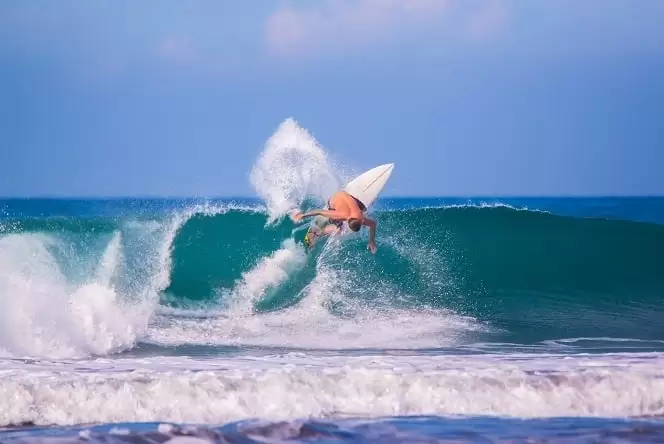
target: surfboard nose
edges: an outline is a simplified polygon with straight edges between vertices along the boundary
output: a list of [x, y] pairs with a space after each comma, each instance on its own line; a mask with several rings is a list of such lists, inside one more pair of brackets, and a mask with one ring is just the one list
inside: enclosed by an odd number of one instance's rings
[[373, 168], [361, 174], [349, 182], [344, 189], [350, 194], [363, 203], [367, 209], [377, 197], [388, 180], [394, 168], [395, 163], [387, 163]]

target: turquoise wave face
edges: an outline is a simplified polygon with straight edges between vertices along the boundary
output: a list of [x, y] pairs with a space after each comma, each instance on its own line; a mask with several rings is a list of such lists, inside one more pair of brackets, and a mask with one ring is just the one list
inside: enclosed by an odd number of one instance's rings
[[[660, 339], [664, 332], [656, 320], [661, 313], [659, 302], [664, 290], [664, 275], [659, 269], [664, 249], [664, 226], [612, 220], [561, 217], [542, 212], [516, 210], [505, 207], [457, 207], [378, 212], [380, 253], [372, 257], [366, 250], [366, 235], [352, 235], [324, 253], [320, 243], [303, 264], [276, 287], [267, 289], [254, 307], [259, 310], [277, 310], [296, 302], [300, 291], [311, 283], [322, 263], [345, 280], [344, 293], [346, 300], [411, 308], [444, 308], [485, 321], [505, 332], [506, 339], [532, 341], [559, 337], [608, 335]], [[240, 212], [221, 215], [193, 217], [180, 229], [173, 246], [173, 271], [170, 291], [177, 296], [174, 300], [217, 298], [220, 288], [231, 291], [246, 272], [259, 264], [262, 259], [278, 251], [282, 242], [291, 236], [293, 226], [288, 220], [267, 229], [265, 215]]]
[[664, 273], [660, 272], [664, 257], [664, 226], [626, 221], [564, 217], [544, 212], [517, 210], [507, 207], [458, 207], [376, 211], [378, 254], [372, 256], [366, 249], [367, 233], [352, 234], [340, 240], [321, 242], [307, 255], [301, 244], [304, 232], [287, 219], [267, 226], [267, 216], [259, 211], [231, 210], [215, 214], [197, 213], [183, 218], [178, 226], [167, 216], [151, 222], [158, 230], [170, 224], [175, 227], [172, 235], [160, 238], [164, 245], [154, 245], [156, 237], [146, 236], [146, 224], [119, 218], [24, 219], [5, 224], [4, 234], [45, 233], [67, 242], [59, 251], [72, 275], [91, 273], [81, 257], [101, 255], [115, 232], [122, 233], [123, 263], [119, 285], [131, 286], [145, 274], [156, 275], [151, 260], [159, 254], [145, 254], [145, 249], [168, 249], [168, 284], [161, 288], [162, 304], [177, 307], [196, 305], [220, 307], [235, 303], [250, 304], [254, 311], [278, 311], [297, 303], [306, 292], [328, 292], [327, 309], [342, 316], [353, 314], [347, 307], [360, 306], [376, 309], [447, 310], [471, 317], [492, 327], [491, 340], [527, 343], [551, 339], [577, 337], [616, 337], [660, 340], [663, 336], [661, 301], [664, 291]]

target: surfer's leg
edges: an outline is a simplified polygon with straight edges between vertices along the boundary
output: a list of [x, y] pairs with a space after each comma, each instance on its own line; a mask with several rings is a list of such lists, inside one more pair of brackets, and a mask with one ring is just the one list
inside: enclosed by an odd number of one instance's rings
[[331, 235], [337, 233], [340, 229], [337, 225], [333, 224], [327, 224], [323, 229], [319, 230], [312, 230], [308, 232], [305, 236], [304, 242], [307, 247], [311, 249], [315, 245], [319, 238]]
[[322, 234], [319, 234], [319, 236], [325, 236], [330, 235], [335, 233], [340, 229], [337, 225], [333, 224], [330, 224], [326, 226]]

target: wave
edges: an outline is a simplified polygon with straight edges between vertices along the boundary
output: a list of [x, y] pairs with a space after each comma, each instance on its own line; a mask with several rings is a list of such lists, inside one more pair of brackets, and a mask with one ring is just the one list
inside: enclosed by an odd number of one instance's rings
[[249, 176], [262, 204], [256, 206], [128, 199], [120, 202], [18, 201], [2, 212], [0, 231], [0, 355], [74, 357], [124, 352], [140, 348], [182, 346], [355, 349], [360, 348], [402, 349], [456, 347], [471, 344], [515, 344], [526, 347], [546, 342], [563, 348], [576, 338], [643, 341], [644, 345], [664, 337], [659, 300], [664, 292], [664, 274], [660, 272], [664, 249], [664, 226], [626, 221], [583, 218], [566, 208], [555, 214], [534, 209], [516, 209], [504, 203], [425, 208], [417, 201], [413, 207], [393, 211], [377, 202], [374, 213], [378, 221], [378, 254], [372, 255], [366, 250], [367, 232], [355, 233], [320, 243], [308, 254], [302, 246], [303, 226], [295, 226], [286, 215], [293, 208], [319, 204], [357, 172], [336, 164], [323, 147], [292, 119], [285, 120], [267, 142]]
[[[343, 289], [344, 299], [407, 308], [445, 308], [486, 321], [520, 341], [536, 341], [565, 336], [616, 336], [649, 339], [662, 337], [662, 329], [656, 321], [660, 313], [659, 302], [664, 289], [664, 277], [659, 269], [664, 249], [664, 226], [618, 220], [569, 218], [539, 211], [519, 210], [504, 206], [468, 206], [378, 212], [380, 250], [375, 257], [366, 255], [363, 236], [352, 236], [337, 245], [325, 259], [328, 266], [342, 273], [347, 284]], [[181, 299], [218, 297], [220, 287], [229, 291], [242, 279], [245, 271], [257, 266], [263, 258], [275, 253], [294, 228], [288, 220], [263, 230], [266, 220], [263, 214], [236, 213], [192, 219], [183, 226], [174, 244], [174, 265], [171, 288]], [[265, 288], [255, 307], [261, 311], [286, 307], [316, 275], [319, 263], [316, 254], [307, 257], [301, 267], [273, 288]]]
[[46, 356], [54, 358], [77, 357], [114, 353], [132, 348], [148, 326], [149, 321], [159, 302], [160, 295], [169, 284], [170, 274], [170, 243], [178, 229], [179, 217], [167, 222], [146, 221], [84, 220], [63, 218], [49, 219], [31, 219], [5, 221], [0, 239], [0, 356]]
[[[6, 318], [0, 337], [0, 348], [15, 354], [101, 354], [126, 349], [146, 339], [169, 344], [184, 341], [236, 344], [314, 347], [321, 343], [333, 348], [357, 347], [444, 346], [464, 339], [525, 343], [577, 337], [657, 339], [662, 337], [660, 300], [664, 290], [664, 276], [659, 270], [664, 249], [664, 226], [616, 220], [570, 218], [543, 212], [492, 205], [377, 211], [379, 252], [374, 256], [366, 251], [366, 234], [353, 234], [326, 246], [321, 242], [311, 254], [306, 254], [300, 242], [304, 232], [287, 218], [274, 219], [261, 208], [193, 207], [156, 220], [70, 219], [24, 219], [7, 223], [0, 241], [1, 295]], [[160, 315], [158, 307], [216, 313], [203, 323], [194, 315], [173, 322]], [[16, 340], [22, 330], [30, 339]], [[63, 309], [73, 304], [78, 310]]]
[[606, 355], [602, 358], [583, 356], [499, 356], [421, 356], [309, 357], [296, 354], [261, 357], [198, 360], [183, 358], [108, 361], [104, 360], [60, 364], [57, 368], [38, 363], [3, 364], [0, 390], [14, 394], [0, 398], [1, 425], [26, 423], [69, 425], [126, 421], [168, 421], [216, 424], [253, 417], [269, 420], [286, 420], [299, 417], [379, 417], [387, 415], [492, 415], [512, 417], [638, 417], [663, 415], [664, 377], [661, 354]]
[[[574, 294], [618, 296], [627, 292], [640, 299], [661, 294], [664, 278], [658, 270], [664, 244], [664, 227], [650, 224], [598, 219], [576, 219], [533, 211], [517, 210], [507, 207], [454, 207], [380, 212], [378, 237], [382, 254], [367, 257], [364, 250], [365, 236], [351, 236], [338, 245], [338, 266], [351, 266], [365, 279], [378, 276], [383, 280], [399, 281], [400, 285], [420, 294], [434, 283], [454, 284], [455, 290], [476, 291], [485, 290]], [[173, 275], [170, 290], [182, 297], [192, 299], [211, 297], [219, 286], [229, 288], [262, 258], [277, 251], [283, 241], [291, 236], [295, 227], [288, 219], [267, 227], [265, 214], [233, 211], [211, 216], [197, 215], [188, 220], [179, 230], [173, 245]], [[431, 268], [423, 274], [414, 269], [418, 267]], [[433, 302], [425, 297], [417, 302]]]

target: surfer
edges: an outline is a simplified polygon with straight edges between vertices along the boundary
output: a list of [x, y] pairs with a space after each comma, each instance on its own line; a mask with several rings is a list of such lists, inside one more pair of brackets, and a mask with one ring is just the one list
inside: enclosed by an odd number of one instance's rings
[[368, 249], [374, 254], [377, 249], [375, 243], [375, 236], [376, 222], [363, 214], [366, 210], [366, 206], [358, 199], [344, 191], [339, 191], [334, 194], [328, 199], [328, 209], [315, 210], [304, 213], [298, 213], [293, 216], [293, 219], [298, 222], [307, 217], [318, 216], [315, 222], [316, 230], [311, 232], [314, 238], [305, 240], [309, 246], [313, 246], [316, 237], [320, 237], [332, 234], [339, 231], [342, 227], [345, 220], [350, 229], [355, 232], [359, 231], [363, 225], [370, 228], [369, 236]]

